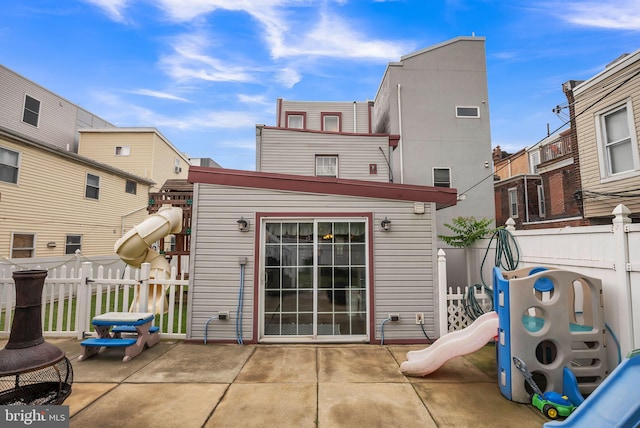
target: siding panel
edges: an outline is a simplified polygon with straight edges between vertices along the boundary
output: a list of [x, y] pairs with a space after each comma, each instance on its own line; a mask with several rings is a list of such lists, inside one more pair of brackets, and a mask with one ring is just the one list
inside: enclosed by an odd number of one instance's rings
[[[375, 288], [370, 296], [374, 301], [373, 319], [375, 332], [371, 332], [371, 338], [380, 339], [381, 322], [391, 313], [400, 313], [400, 322], [385, 326], [385, 340], [419, 340], [424, 338], [421, 330], [414, 322], [414, 312], [424, 312], [428, 323], [424, 326], [431, 336], [437, 331], [435, 323], [435, 245], [433, 233], [435, 209], [434, 204], [426, 204], [426, 214], [414, 215], [412, 202], [335, 196], [221, 186], [208, 184], [196, 184], [194, 198], [195, 229], [192, 238], [192, 305], [189, 339], [203, 339], [205, 322], [218, 311], [230, 311], [232, 320], [228, 322], [218, 322], [209, 332], [209, 340], [235, 341], [235, 313], [240, 280], [238, 257], [247, 257], [243, 327], [246, 341], [253, 335], [253, 308], [257, 284], [254, 275], [254, 265], [259, 262], [255, 253], [256, 212], [293, 213], [336, 213], [340, 216], [346, 216], [350, 213], [373, 213], [373, 242], [369, 242], [373, 249], [373, 280]], [[238, 233], [236, 220], [241, 216], [250, 220], [250, 232]], [[379, 223], [386, 216], [393, 222], [391, 231], [381, 233]]]

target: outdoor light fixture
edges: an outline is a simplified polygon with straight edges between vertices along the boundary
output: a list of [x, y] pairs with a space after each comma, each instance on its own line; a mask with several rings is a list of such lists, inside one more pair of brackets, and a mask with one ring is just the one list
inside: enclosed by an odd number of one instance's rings
[[242, 232], [245, 232], [249, 230], [249, 221], [244, 219], [242, 216], [237, 222], [238, 226], [238, 230]]
[[391, 225], [391, 221], [385, 216], [384, 220], [381, 221], [380, 225], [382, 229], [382, 231], [387, 231], [389, 230]]

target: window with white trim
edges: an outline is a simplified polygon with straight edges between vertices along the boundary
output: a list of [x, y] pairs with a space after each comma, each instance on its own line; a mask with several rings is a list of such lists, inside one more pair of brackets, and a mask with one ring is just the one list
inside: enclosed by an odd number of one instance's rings
[[316, 163], [316, 176], [331, 177], [337, 177], [338, 165], [338, 156], [334, 155], [316, 155], [315, 161]]
[[518, 216], [518, 201], [517, 188], [510, 188], [512, 189], [508, 189], [509, 211], [509, 216], [512, 218], [517, 218]]
[[118, 156], [129, 156], [130, 154], [130, 146], [116, 146], [115, 149], [115, 155]]
[[538, 199], [538, 203], [539, 213], [540, 217], [545, 217], [546, 215], [546, 209], [545, 200], [544, 189], [543, 185], [538, 185], [537, 187]]
[[305, 115], [302, 113], [286, 113], [286, 127], [294, 129], [305, 129]]
[[332, 113], [322, 113], [322, 130], [332, 132], [340, 132], [340, 115]]
[[126, 192], [127, 193], [135, 195], [137, 192], [137, 182], [132, 180], [126, 180], [125, 190]]
[[75, 254], [76, 250], [81, 250], [82, 240], [82, 235], [78, 235], [68, 234], [66, 235], [65, 250], [65, 254]]
[[444, 187], [451, 188], [451, 168], [433, 168], [433, 186], [438, 187]]
[[600, 165], [602, 178], [607, 178], [615, 176], [619, 174], [640, 170], [640, 157], [638, 151], [638, 145], [635, 132], [629, 132], [636, 129], [633, 117], [633, 107], [630, 100], [611, 110], [596, 115], [596, 130], [600, 161]]
[[11, 258], [29, 258], [34, 257], [35, 253], [35, 235], [30, 233], [15, 233], [15, 231], [12, 235]]
[[25, 94], [24, 107], [23, 111], [23, 115], [22, 122], [38, 127], [41, 102], [38, 100], [30, 96]]
[[456, 117], [459, 118], [480, 118], [479, 107], [475, 106], [456, 106]]
[[99, 200], [100, 181], [100, 177], [89, 173], [87, 173], [86, 182], [85, 197], [90, 199], [94, 199]]
[[0, 147], [0, 181], [16, 184], [18, 179], [19, 165], [20, 156], [19, 152], [18, 152]]

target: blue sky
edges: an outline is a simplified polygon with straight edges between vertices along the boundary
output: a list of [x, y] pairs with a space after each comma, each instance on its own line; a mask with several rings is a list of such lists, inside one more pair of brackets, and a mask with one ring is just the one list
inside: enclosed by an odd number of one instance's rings
[[527, 1], [453, 0], [68, 0], [3, 0], [0, 21], [0, 63], [118, 126], [149, 126], [158, 128], [176, 147], [191, 157], [211, 157], [226, 168], [255, 169], [255, 124], [275, 125], [276, 99], [319, 101], [366, 101], [374, 98], [387, 63], [399, 60], [401, 56], [459, 36], [483, 36], [486, 42], [492, 144], [512, 152], [534, 144], [546, 136], [548, 123], [551, 131], [561, 126], [567, 118], [565, 109], [559, 118], [551, 109], [567, 102], [560, 85], [569, 79], [584, 80], [596, 74], [619, 55], [640, 49], [640, 0]]

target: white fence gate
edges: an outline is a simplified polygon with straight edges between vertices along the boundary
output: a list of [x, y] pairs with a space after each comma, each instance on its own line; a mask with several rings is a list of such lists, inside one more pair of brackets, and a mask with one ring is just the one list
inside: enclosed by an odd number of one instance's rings
[[[128, 267], [121, 269], [105, 269], [101, 266], [95, 271], [91, 262], [84, 262], [79, 269], [69, 269], [65, 266], [49, 270], [43, 289], [42, 304], [43, 335], [52, 336], [74, 336], [80, 339], [92, 333], [91, 320], [94, 316], [111, 311], [119, 311], [128, 312], [132, 305], [136, 305], [135, 311], [157, 313], [154, 323], [158, 327], [161, 338], [186, 338], [187, 297], [188, 279], [184, 279], [184, 272], [178, 279], [176, 267], [172, 267], [170, 279], [151, 279], [150, 264], [144, 263], [139, 270]], [[16, 266], [0, 269], [0, 336], [9, 334], [15, 306], [15, 289], [12, 273], [16, 270]]]

